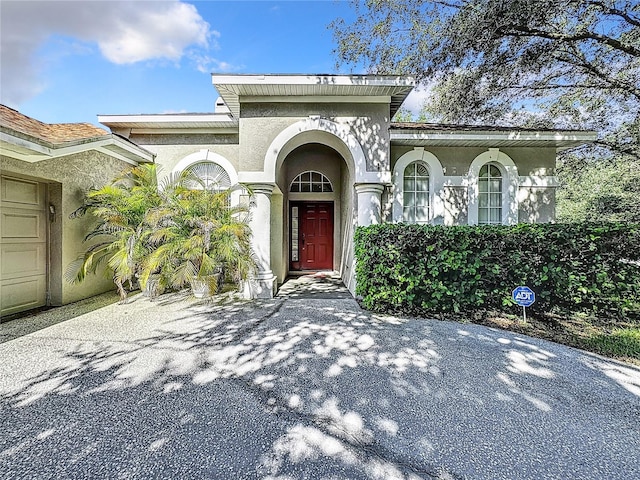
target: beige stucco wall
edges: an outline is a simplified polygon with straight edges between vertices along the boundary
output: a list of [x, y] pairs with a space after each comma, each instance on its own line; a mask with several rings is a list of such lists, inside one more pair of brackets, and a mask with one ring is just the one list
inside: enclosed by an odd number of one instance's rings
[[86, 151], [80, 153], [31, 163], [4, 156], [0, 156], [0, 166], [3, 174], [12, 174], [49, 184], [49, 203], [55, 207], [56, 212], [54, 220], [50, 225], [50, 247], [51, 251], [49, 279], [52, 305], [59, 305], [69, 303], [114, 289], [111, 277], [105, 272], [95, 275], [89, 275], [81, 284], [72, 284], [64, 280], [63, 276], [67, 266], [85, 250], [86, 246], [83, 241], [87, 233], [91, 230], [94, 220], [89, 216], [73, 219], [68, 216], [82, 204], [84, 193], [91, 188], [100, 188], [131, 165], [125, 162], [96, 151]]
[[312, 115], [316, 115], [341, 125], [348, 125], [351, 132], [362, 146], [366, 159], [366, 167], [368, 171], [388, 170], [389, 162], [388, 156], [389, 146], [388, 118], [389, 106], [384, 104], [332, 104], [294, 103], [290, 104], [268, 103], [249, 103], [242, 105], [239, 126], [240, 152], [240, 166], [242, 171], [261, 171], [266, 153], [274, 139], [287, 127]]
[[[540, 175], [555, 175], [556, 148], [522, 148], [506, 147], [499, 149], [513, 160], [517, 167], [519, 176]], [[467, 174], [474, 159], [481, 154], [488, 151], [488, 148], [480, 147], [425, 147], [425, 150], [434, 154], [442, 164], [445, 176], [463, 176]], [[391, 146], [391, 164], [392, 168], [400, 157], [414, 148], [409, 146]]]
[[519, 196], [520, 198], [518, 216], [519, 222], [528, 223], [545, 223], [555, 221], [555, 215], [556, 193], [555, 188], [527, 187], [520, 187]]
[[[443, 194], [445, 202], [445, 214], [444, 223], [448, 225], [459, 225], [468, 223], [468, 193], [464, 187], [458, 186], [447, 186], [447, 177], [451, 177], [451, 183], [455, 185], [456, 180], [452, 177], [464, 177], [469, 173], [469, 169], [474, 159], [489, 150], [483, 147], [425, 147], [425, 151], [433, 153], [438, 159], [442, 165], [445, 177], [445, 188]], [[525, 181], [525, 185], [535, 184], [542, 179], [555, 176], [556, 153], [555, 148], [507, 147], [499, 149], [512, 159], [518, 170], [518, 176]], [[555, 188], [547, 186], [541, 187], [521, 186], [517, 194], [519, 202], [518, 217], [518, 222], [534, 222], [538, 223], [551, 222], [555, 220]], [[391, 163], [393, 168], [400, 157], [414, 149], [410, 146], [391, 146]]]
[[288, 241], [288, 236], [285, 232], [285, 220], [286, 202], [283, 195], [279, 191], [275, 191], [271, 197], [271, 210], [270, 239], [271, 243], [270, 258], [272, 272], [277, 278], [278, 285], [282, 284], [286, 278], [287, 274], [287, 258], [285, 249]]
[[342, 199], [340, 215], [341, 215], [341, 230], [342, 234], [341, 243], [341, 250], [340, 275], [348, 289], [355, 295], [355, 278], [354, 247], [353, 238], [355, 227], [357, 224], [357, 206], [353, 180], [348, 171], [346, 164], [341, 164], [341, 185]]
[[132, 135], [130, 139], [144, 148], [156, 154], [155, 162], [161, 167], [158, 174], [160, 180], [170, 175], [180, 161], [189, 156], [206, 150], [222, 156], [231, 164], [237, 173], [239, 169], [239, 148], [237, 144], [238, 135], [210, 135], [206, 136], [200, 135], [195, 136], [183, 135]]

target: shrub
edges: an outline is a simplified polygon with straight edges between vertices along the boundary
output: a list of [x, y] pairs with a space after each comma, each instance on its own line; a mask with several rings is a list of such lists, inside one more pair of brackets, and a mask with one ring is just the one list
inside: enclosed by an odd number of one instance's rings
[[536, 303], [529, 309], [533, 312], [547, 312], [557, 309], [564, 311], [584, 311], [638, 318], [640, 313], [640, 225], [617, 223], [598, 224], [581, 223], [577, 224], [521, 224], [514, 226], [428, 226], [404, 224], [385, 224], [357, 228], [355, 238], [357, 292], [365, 308], [378, 311], [426, 314], [469, 311], [478, 307], [513, 311], [512, 290], [519, 285], [528, 285], [536, 294]]
[[183, 288], [194, 278], [202, 278], [223, 272], [237, 282], [245, 281], [256, 267], [250, 244], [251, 231], [248, 222], [248, 208], [241, 206], [231, 206], [230, 197], [231, 189], [219, 190], [191, 172], [169, 177], [162, 186], [158, 185], [156, 164], [144, 164], [127, 170], [99, 190], [93, 189], [87, 193], [84, 204], [73, 213], [72, 218], [90, 213], [99, 221], [85, 239], [89, 244], [86, 251], [67, 267], [66, 276], [70, 282], [82, 282], [88, 274], [106, 266], [111, 273], [123, 301], [128, 296], [124, 285], [127, 281], [131, 290], [134, 279], [138, 278], [143, 289], [152, 274], [159, 276], [159, 287]]

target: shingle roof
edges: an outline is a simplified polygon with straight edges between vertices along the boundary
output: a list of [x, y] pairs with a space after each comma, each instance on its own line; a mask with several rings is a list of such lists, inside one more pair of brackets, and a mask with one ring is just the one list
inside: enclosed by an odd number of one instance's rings
[[0, 105], [0, 126], [55, 144], [99, 137], [110, 134], [105, 130], [88, 123], [73, 123], [51, 124], [44, 123], [29, 117], [15, 110], [4, 105]]

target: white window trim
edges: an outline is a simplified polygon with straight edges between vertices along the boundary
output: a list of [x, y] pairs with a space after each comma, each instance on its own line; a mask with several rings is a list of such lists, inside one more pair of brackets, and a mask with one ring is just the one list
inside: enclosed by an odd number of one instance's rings
[[392, 211], [392, 218], [395, 223], [403, 222], [404, 173], [407, 166], [413, 162], [420, 161], [426, 164], [429, 170], [429, 197], [431, 218], [429, 224], [441, 224], [444, 220], [444, 206], [443, 197], [444, 173], [441, 163], [435, 155], [425, 150], [424, 147], [415, 147], [413, 150], [406, 153], [399, 158], [394, 167], [393, 172], [393, 183], [392, 196], [393, 200]]
[[[172, 170], [172, 174], [178, 174], [190, 167], [192, 165], [197, 163], [208, 162], [215, 163], [224, 169], [229, 177], [230, 183], [232, 187], [238, 184], [238, 175], [231, 162], [221, 155], [206, 149], [202, 149], [181, 159]], [[231, 205], [238, 205], [241, 193], [240, 189], [236, 189], [231, 192]]]
[[[323, 173], [316, 170], [305, 170], [296, 175], [289, 185], [289, 193], [329, 193], [334, 194], [335, 190], [332, 183], [328, 177]], [[306, 173], [311, 173], [311, 174], [315, 173], [321, 175], [322, 178], [321, 183], [327, 183], [330, 187], [332, 192], [292, 192], [291, 189], [295, 181], [299, 178]]]
[[479, 187], [479, 171], [486, 163], [493, 163], [500, 169], [503, 177], [502, 210], [502, 225], [514, 225], [518, 223], [518, 206], [519, 176], [517, 167], [511, 158], [497, 148], [492, 148], [478, 156], [472, 162], [467, 175], [464, 179], [464, 183], [468, 186], [469, 195], [468, 216], [468, 225], [478, 225]]

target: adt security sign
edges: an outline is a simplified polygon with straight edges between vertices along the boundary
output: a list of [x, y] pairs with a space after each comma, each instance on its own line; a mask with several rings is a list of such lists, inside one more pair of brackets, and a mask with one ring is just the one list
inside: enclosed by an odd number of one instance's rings
[[519, 286], [513, 290], [512, 295], [513, 300], [519, 305], [524, 307], [528, 307], [532, 305], [535, 301], [535, 294], [529, 287], [525, 286]]

